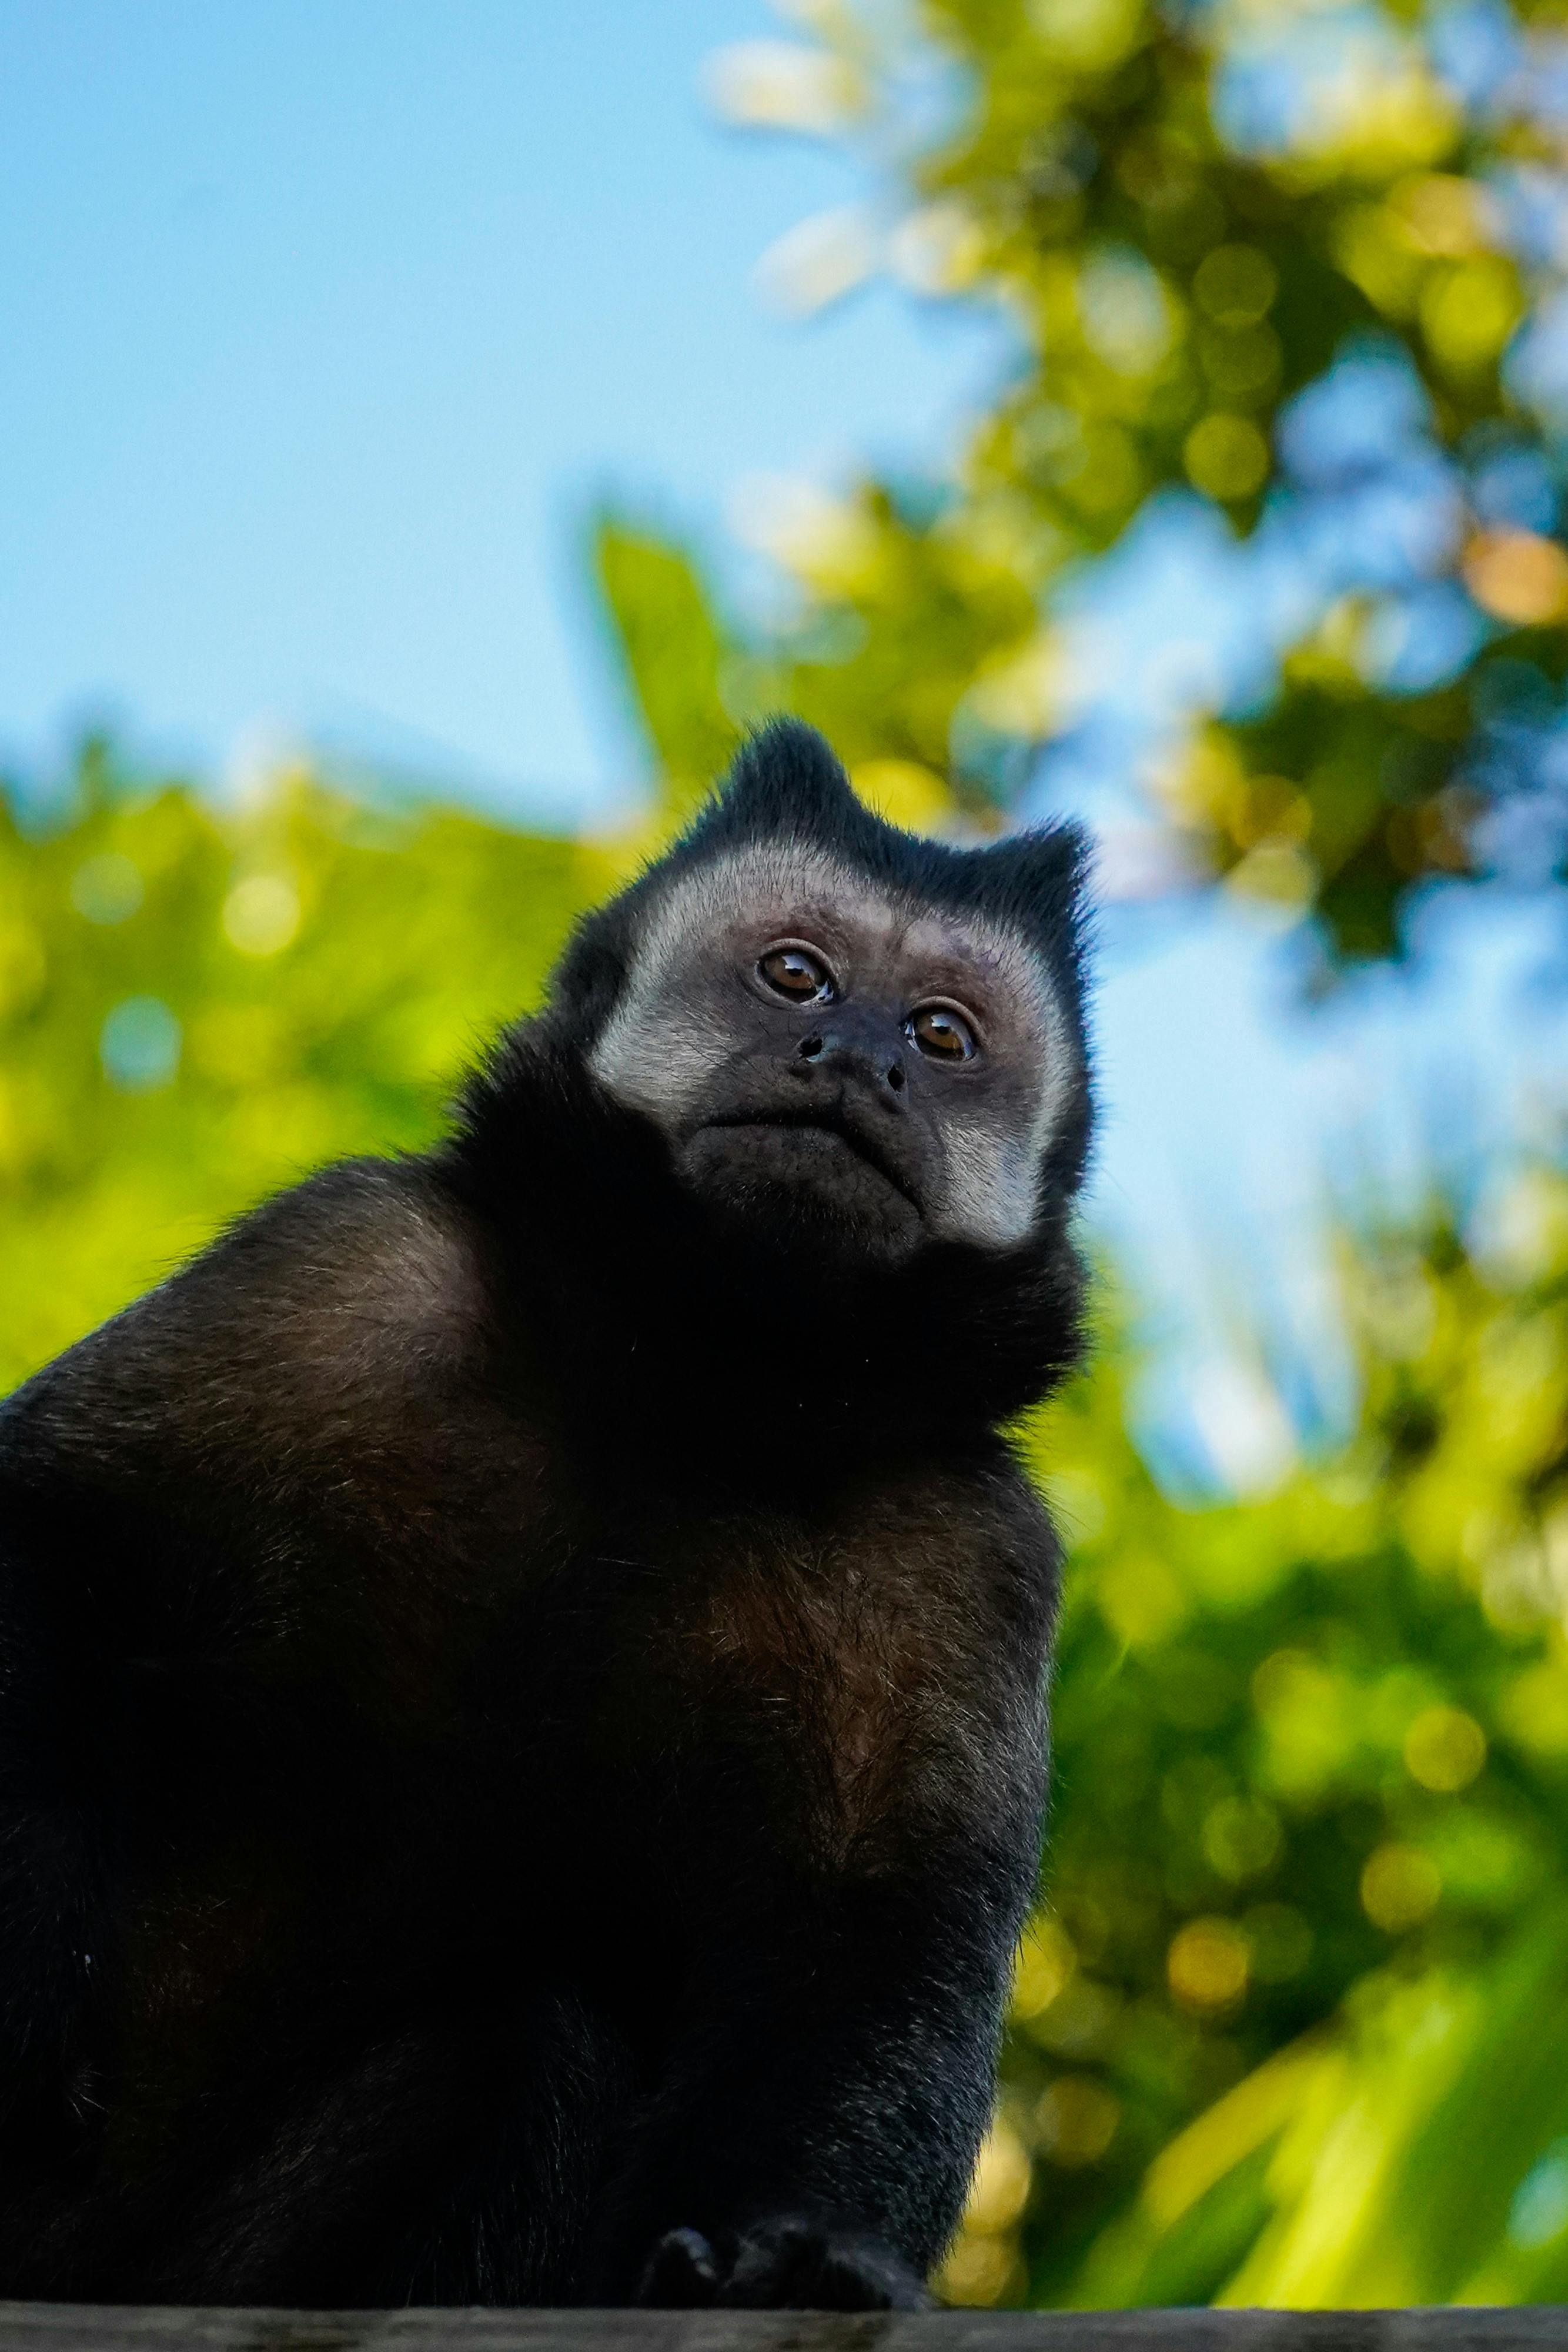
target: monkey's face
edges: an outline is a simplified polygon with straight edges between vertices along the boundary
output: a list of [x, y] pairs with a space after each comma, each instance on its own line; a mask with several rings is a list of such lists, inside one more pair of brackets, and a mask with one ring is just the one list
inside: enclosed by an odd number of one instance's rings
[[1029, 944], [1005, 928], [923, 905], [811, 847], [759, 843], [674, 879], [653, 901], [636, 936], [628, 980], [591, 1058], [595, 1074], [614, 1099], [648, 1118], [667, 1139], [678, 1180], [719, 1213], [779, 1242], [886, 1262], [903, 1262], [929, 1242], [958, 1242], [998, 1250], [1027, 1240], [1040, 1213], [1040, 1170], [1057, 1115], [1078, 1075], [1049, 972]]

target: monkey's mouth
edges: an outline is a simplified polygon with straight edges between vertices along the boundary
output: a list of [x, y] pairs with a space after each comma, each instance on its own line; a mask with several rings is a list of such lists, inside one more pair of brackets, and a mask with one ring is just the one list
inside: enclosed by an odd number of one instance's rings
[[770, 1134], [811, 1135], [844, 1150], [883, 1181], [917, 1215], [923, 1214], [920, 1198], [901, 1169], [874, 1136], [838, 1109], [826, 1107], [806, 1110], [780, 1108], [733, 1112], [705, 1123], [709, 1129], [731, 1132], [751, 1130]]

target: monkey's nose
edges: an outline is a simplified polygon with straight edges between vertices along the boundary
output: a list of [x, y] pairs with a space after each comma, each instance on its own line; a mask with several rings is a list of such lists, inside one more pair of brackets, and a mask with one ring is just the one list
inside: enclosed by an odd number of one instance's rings
[[796, 1048], [798, 1059], [821, 1070], [831, 1070], [869, 1085], [890, 1108], [895, 1106], [886, 1098], [902, 1095], [907, 1084], [902, 1051], [830, 1032], [810, 1034]]

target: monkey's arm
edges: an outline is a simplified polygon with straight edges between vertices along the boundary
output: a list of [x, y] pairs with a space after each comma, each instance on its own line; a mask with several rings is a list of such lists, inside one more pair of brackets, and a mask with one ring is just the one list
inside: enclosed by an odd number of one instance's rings
[[863, 1887], [800, 1906], [791, 1935], [779, 1918], [768, 1949], [734, 1948], [723, 1958], [742, 1986], [692, 2035], [640, 2152], [638, 2183], [616, 2234], [622, 2272], [614, 2285], [653, 2303], [841, 2307], [920, 2307], [924, 2280], [955, 2229], [991, 2105], [996, 2056], [1020, 1895], [1016, 1860], [998, 1885], [954, 1853], [934, 1856], [931, 1880], [895, 1890]]
[[[708, 1843], [690, 1865], [712, 1887], [696, 1947], [704, 1955], [674, 2056], [621, 2199], [608, 2289], [657, 2302], [869, 2307], [918, 2304], [922, 2282], [955, 2229], [989, 2113], [1012, 1952], [1036, 1880], [1045, 1774], [1044, 1677], [1054, 1593], [1054, 1538], [1030, 1493], [1007, 1479], [981, 1493], [946, 1495], [941, 1556], [928, 1555], [891, 1599], [890, 1529], [841, 1562], [851, 1600], [831, 1649], [841, 1676], [804, 1675], [795, 1718], [810, 1734], [748, 1782], [763, 1808], [747, 1824], [745, 1762], [732, 1750], [704, 1824]], [[944, 1530], [967, 1519], [963, 1539]]]

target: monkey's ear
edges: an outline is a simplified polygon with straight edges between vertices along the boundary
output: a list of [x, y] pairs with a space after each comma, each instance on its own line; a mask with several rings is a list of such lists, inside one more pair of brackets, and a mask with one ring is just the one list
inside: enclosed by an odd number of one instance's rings
[[1027, 934], [1060, 936], [1075, 933], [1080, 927], [1092, 865], [1092, 844], [1087, 831], [1077, 824], [1066, 822], [1019, 832], [988, 846], [977, 854], [985, 871], [985, 898]]
[[1043, 892], [1068, 887], [1080, 887], [1087, 879], [1092, 845], [1087, 829], [1073, 821], [1062, 821], [1019, 830], [988, 845], [981, 854], [995, 877], [1005, 877], [1015, 887], [1032, 887]]
[[587, 1045], [596, 1038], [625, 984], [631, 952], [630, 893], [623, 893], [578, 919], [549, 980], [548, 1004], [558, 1024], [566, 1025], [580, 1044]]
[[789, 717], [769, 720], [739, 751], [717, 797], [699, 821], [697, 829], [706, 839], [751, 840], [779, 835], [841, 837], [847, 825], [863, 814], [843, 769], [822, 736], [804, 722]]

